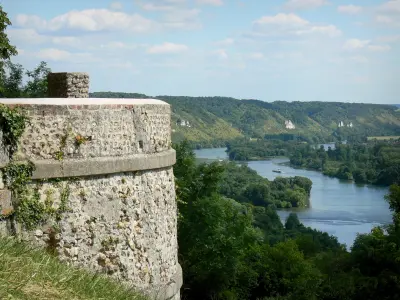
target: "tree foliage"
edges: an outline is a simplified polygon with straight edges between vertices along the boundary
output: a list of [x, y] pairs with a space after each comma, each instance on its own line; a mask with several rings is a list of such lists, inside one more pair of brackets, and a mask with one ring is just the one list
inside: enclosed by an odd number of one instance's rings
[[[42, 61], [36, 68], [31, 71], [24, 69], [22, 65], [8, 61], [5, 64], [5, 70], [3, 79], [2, 84], [2, 89], [0, 93], [0, 98], [19, 98], [23, 97], [30, 98], [38, 98], [47, 96], [47, 75], [52, 71], [47, 65], [47, 63]], [[26, 75], [28, 80], [24, 84], [24, 75]]]
[[[44, 97], [47, 95], [47, 74], [51, 71], [45, 62], [41, 62], [33, 71], [25, 71], [21, 64], [11, 62], [11, 57], [18, 54], [16, 47], [10, 44], [10, 41], [7, 35], [6, 30], [8, 26], [12, 25], [7, 13], [4, 11], [2, 6], [0, 4], [0, 98], [12, 98], [27, 97], [31, 98]], [[24, 75], [28, 76], [28, 81], [24, 85]]]
[[222, 179], [219, 185], [219, 193], [225, 196], [233, 199], [241, 203], [250, 203], [256, 206], [271, 207], [275, 208], [304, 207], [308, 202], [311, 190], [312, 182], [307, 178], [298, 176], [290, 178], [279, 177], [272, 181], [262, 177], [255, 171], [250, 168], [245, 164], [238, 164], [233, 161], [228, 163], [221, 163], [225, 171], [222, 176]]
[[[319, 282], [320, 275], [317, 269], [309, 262], [300, 249], [296, 237], [301, 231], [307, 233], [320, 244], [326, 242], [322, 239], [323, 233], [301, 226], [285, 230], [276, 212], [269, 206], [254, 206], [258, 198], [269, 197], [270, 193], [278, 192], [273, 184], [254, 173], [246, 166], [238, 166], [233, 163], [226, 164], [217, 162], [206, 164], [196, 164], [195, 157], [188, 143], [173, 145], [177, 152], [177, 162], [173, 169], [176, 177], [179, 210], [181, 215], [178, 226], [179, 256], [184, 272], [184, 282], [183, 295], [189, 299], [251, 299], [284, 296], [290, 299], [310, 299], [316, 288], [315, 282]], [[312, 185], [305, 179], [295, 178], [276, 183], [276, 188], [292, 184], [303, 184], [306, 192]], [[248, 199], [241, 203], [226, 197], [227, 195]], [[242, 186], [233, 184], [236, 180], [244, 185]], [[334, 239], [337, 248], [341, 249], [340, 244]], [[336, 248], [330, 240], [329, 247]], [[258, 181], [258, 186], [249, 182]], [[283, 256], [283, 251], [288, 251]]]
[[[302, 299], [343, 300], [374, 299], [397, 299], [400, 295], [400, 267], [399, 263], [400, 251], [400, 187], [396, 185], [391, 186], [387, 199], [393, 212], [393, 223], [388, 226], [374, 228], [371, 233], [357, 236], [350, 253], [338, 242], [337, 237], [303, 226], [295, 214], [291, 214], [283, 225], [272, 205], [264, 205], [264, 199], [269, 199], [273, 193], [279, 193], [288, 184], [301, 186], [304, 191], [310, 191], [311, 183], [305, 178], [280, 179], [275, 182], [267, 182], [256, 176], [246, 167], [241, 167], [233, 163], [196, 164], [195, 157], [188, 143], [173, 145], [177, 151], [177, 163], [174, 168], [178, 184], [177, 191], [183, 201], [178, 204], [182, 216], [179, 221], [178, 237], [179, 245], [179, 259], [184, 271], [184, 285], [181, 296], [187, 299], [228, 299], [232, 300], [281, 299], [289, 300]], [[292, 195], [282, 192], [282, 199], [289, 202]]]
[[293, 165], [322, 171], [324, 174], [347, 180], [353, 180], [357, 183], [367, 183], [384, 185], [388, 186], [392, 184], [400, 181], [400, 145], [397, 141], [387, 142], [381, 141], [376, 143], [336, 144], [335, 149], [329, 148], [327, 152], [323, 147], [316, 149], [308, 145], [303, 145], [296, 148], [292, 153], [290, 157], [290, 161]]
[[7, 35], [6, 30], [8, 26], [12, 25], [10, 20], [6, 12], [4, 11], [2, 6], [0, 4], [0, 92], [2, 92], [4, 87], [5, 73], [5, 63], [9, 61], [12, 56], [17, 55], [17, 50], [15, 46], [11, 45], [9, 39]]

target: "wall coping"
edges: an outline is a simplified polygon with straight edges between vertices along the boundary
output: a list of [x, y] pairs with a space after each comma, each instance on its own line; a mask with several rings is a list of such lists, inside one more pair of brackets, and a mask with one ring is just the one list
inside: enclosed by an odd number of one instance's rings
[[144, 105], [148, 104], [153, 105], [170, 105], [163, 101], [156, 99], [144, 99], [122, 98], [4, 98], [0, 100], [0, 103], [8, 105], [55, 105], [53, 106], [70, 105], [116, 105], [120, 104], [125, 105]]
[[[144, 170], [158, 169], [168, 167], [174, 165], [176, 161], [176, 153], [174, 149], [170, 149], [159, 153], [149, 154], [137, 154], [119, 157], [101, 157], [91, 158], [56, 160], [35, 160], [31, 161], [35, 164], [36, 169], [33, 174], [32, 179], [60, 178], [71, 177], [92, 176], [128, 172]], [[0, 168], [6, 167], [6, 164], [0, 164]]]

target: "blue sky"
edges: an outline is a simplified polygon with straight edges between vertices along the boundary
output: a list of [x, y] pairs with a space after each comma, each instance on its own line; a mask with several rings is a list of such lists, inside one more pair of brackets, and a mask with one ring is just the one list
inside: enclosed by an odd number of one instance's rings
[[8, 30], [9, 39], [19, 49], [19, 55], [12, 60], [32, 70], [42, 59], [56, 72], [67, 71], [88, 72], [91, 79], [91, 91], [115, 91], [144, 93], [150, 95], [228, 96], [238, 98], [252, 98], [268, 101], [278, 100], [363, 102], [376, 103], [400, 103], [400, 0], [381, 1], [375, 0], [246, 0], [123, 0], [117, 1], [95, 0], [2, 0], [3, 9], [8, 13], [13, 24]]

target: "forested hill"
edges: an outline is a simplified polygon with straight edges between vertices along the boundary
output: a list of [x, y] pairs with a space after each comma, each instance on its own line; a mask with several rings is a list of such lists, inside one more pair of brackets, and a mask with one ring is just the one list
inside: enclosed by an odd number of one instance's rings
[[262, 138], [270, 136], [279, 135], [284, 138], [300, 137], [305, 140], [314, 142], [333, 141], [339, 138], [346, 139], [386, 135], [396, 136], [400, 134], [400, 113], [396, 106], [388, 105], [329, 102], [287, 102], [283, 101], [267, 102], [256, 100], [242, 100], [226, 97], [197, 97], [175, 96], [159, 96], [151, 97], [143, 94], [131, 93], [95, 92], [90, 94], [90, 97], [105, 98], [155, 98], [168, 102], [172, 107], [172, 116], [173, 138], [175, 142], [185, 138], [203, 145], [216, 144], [239, 137]]

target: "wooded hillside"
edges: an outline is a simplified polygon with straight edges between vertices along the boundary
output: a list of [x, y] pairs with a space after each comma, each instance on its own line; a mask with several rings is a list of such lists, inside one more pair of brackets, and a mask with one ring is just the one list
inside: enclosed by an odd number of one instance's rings
[[[90, 94], [90, 97], [139, 98], [156, 98], [167, 102], [172, 105], [173, 140], [177, 142], [185, 138], [191, 141], [196, 142], [201, 146], [214, 146], [239, 137], [262, 138], [279, 135], [283, 139], [294, 139], [299, 138], [306, 141], [315, 142], [328, 142], [340, 139], [357, 139], [369, 136], [400, 135], [400, 113], [396, 106], [388, 105], [330, 102], [287, 102], [283, 101], [267, 102], [256, 100], [245, 100], [223, 97], [150, 96], [132, 93], [95, 92]], [[287, 122], [291, 121], [295, 128], [291, 129]], [[340, 122], [344, 125], [339, 127]]]

